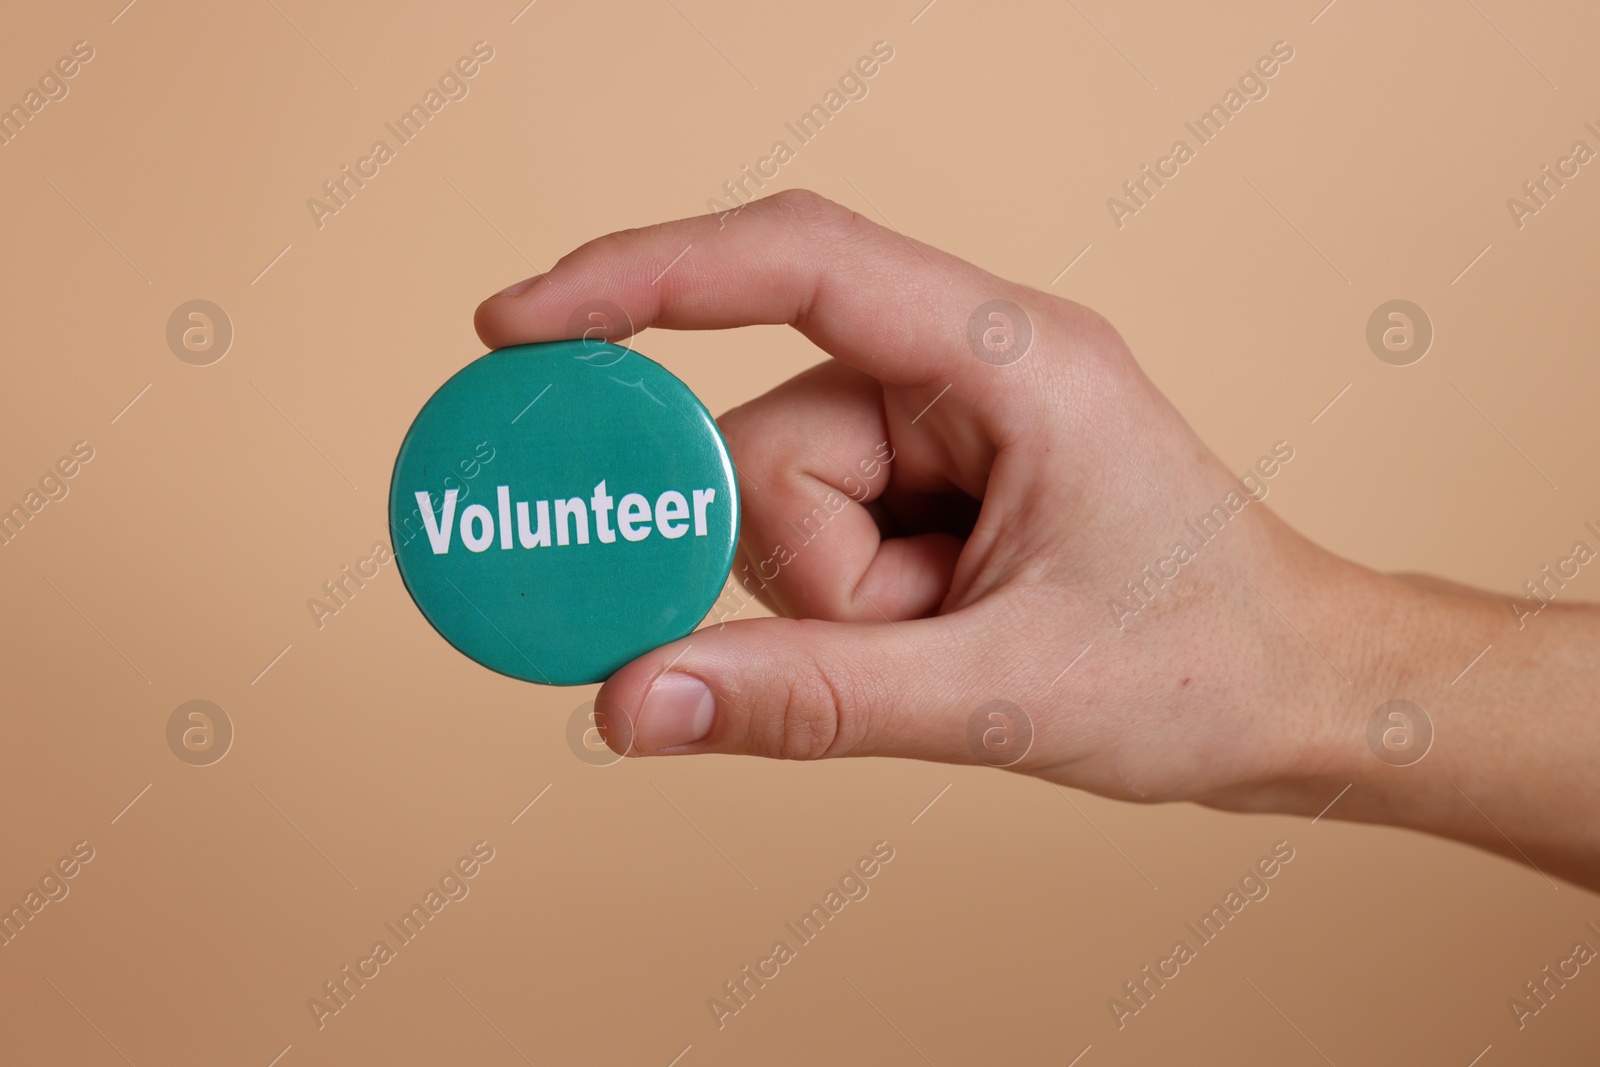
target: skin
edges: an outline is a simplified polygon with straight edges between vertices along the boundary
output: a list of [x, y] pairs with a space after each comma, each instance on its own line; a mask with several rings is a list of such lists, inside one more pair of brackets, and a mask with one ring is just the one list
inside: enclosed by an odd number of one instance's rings
[[[737, 753], [779, 758], [894, 756], [957, 763], [984, 762], [967, 729], [976, 709], [997, 698], [1022, 708], [1034, 738], [1012, 770], [1116, 798], [1145, 802], [1193, 801], [1225, 810], [1301, 814], [1405, 826], [1480, 846], [1592, 889], [1600, 888], [1600, 724], [1600, 609], [1560, 603], [1519, 619], [1508, 598], [1421, 576], [1384, 576], [1319, 548], [1252, 500], [1161, 585], [1143, 578], [1178, 542], [1201, 543], [1186, 526], [1243, 487], [1144, 374], [1111, 324], [1084, 306], [1001, 279], [803, 190], [754, 201], [735, 214], [687, 219], [601, 237], [478, 307], [476, 329], [490, 347], [565, 338], [573, 309], [597, 298], [621, 306], [635, 328], [714, 329], [787, 322], [833, 357], [719, 419], [742, 480], [741, 566], [777, 576], [754, 590], [781, 617], [730, 621], [654, 651], [616, 672], [596, 700], [609, 745], [631, 755]], [[1366, 742], [1369, 717], [1397, 697], [1426, 708], [1436, 734], [1426, 757], [1405, 767], [1380, 760]], [[996, 298], [1021, 308], [1034, 335], [1026, 356], [1003, 366], [978, 358], [967, 340], [968, 317]], [[843, 499], [824, 532], [774, 568], [774, 545], [798, 540], [787, 525]], [[894, 459], [870, 478], [864, 466], [886, 442]], [[1136, 613], [1126, 585], [1144, 581], [1147, 590]], [[998, 725], [1024, 737], [1027, 725], [1014, 713]]]

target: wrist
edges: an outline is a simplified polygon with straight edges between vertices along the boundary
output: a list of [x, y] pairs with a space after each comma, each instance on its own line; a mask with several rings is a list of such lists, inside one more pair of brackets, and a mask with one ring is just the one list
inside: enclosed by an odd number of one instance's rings
[[1551, 876], [1594, 886], [1600, 876], [1600, 784], [1586, 755], [1600, 748], [1600, 722], [1591, 711], [1598, 667], [1592, 650], [1600, 643], [1600, 609], [1586, 605], [1548, 608], [1535, 622], [1519, 619], [1510, 599], [1431, 578], [1385, 576], [1318, 550], [1297, 561], [1296, 622], [1316, 661], [1339, 680], [1337, 686], [1319, 683], [1308, 659], [1287, 667], [1277, 693], [1300, 730], [1298, 744], [1285, 747], [1276, 778], [1214, 800], [1216, 807], [1401, 826], [1477, 845]]
[[1259, 726], [1249, 743], [1258, 753], [1253, 777], [1202, 802], [1231, 810], [1348, 817], [1359, 807], [1374, 821], [1394, 821], [1397, 788], [1406, 785], [1403, 777], [1434, 757], [1432, 727], [1436, 720], [1439, 664], [1459, 640], [1457, 607], [1445, 598], [1355, 564], [1307, 542], [1284, 528], [1285, 542], [1273, 556], [1278, 565], [1254, 581], [1262, 671], [1255, 719]]

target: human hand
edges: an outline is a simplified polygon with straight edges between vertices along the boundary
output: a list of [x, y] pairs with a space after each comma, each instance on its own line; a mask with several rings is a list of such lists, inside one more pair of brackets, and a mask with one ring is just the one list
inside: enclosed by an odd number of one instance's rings
[[[1126, 800], [1191, 800], [1233, 810], [1283, 812], [1403, 825], [1465, 841], [1600, 889], [1600, 720], [1591, 709], [1600, 674], [1600, 607], [1550, 605], [1530, 627], [1521, 603], [1435, 579], [1383, 576], [1312, 545], [1260, 503], [1294, 452], [1292, 441], [1263, 442], [1260, 456], [1236, 476], [1205, 446], [1143, 373], [1112, 326], [1086, 307], [1013, 283], [888, 230], [814, 194], [795, 190], [750, 203], [731, 218], [707, 216], [604, 236], [478, 307], [478, 333], [492, 347], [570, 337], [572, 312], [597, 299], [620, 305], [635, 328], [709, 329], [788, 322], [833, 357], [719, 420], [741, 475], [744, 518], [735, 578], [782, 616], [707, 627], [624, 666], [599, 691], [595, 711], [610, 746], [629, 755], [719, 752], [802, 759], [872, 755], [997, 765]], [[1448, 713], [1448, 740], [1398, 757], [1373, 735], [1395, 698]]]
[[740, 473], [744, 516], [734, 577], [785, 618], [736, 621], [702, 630], [626, 665], [604, 685], [596, 704], [610, 743], [633, 754], [719, 752], [802, 759], [852, 755], [901, 756], [958, 763], [997, 762], [980, 738], [989, 701], [1010, 701], [1014, 769], [1113, 796], [1146, 800], [1197, 799], [1255, 806], [1252, 790], [1311, 770], [1324, 724], [1349, 683], [1296, 628], [1321, 621], [1319, 584], [1350, 567], [1299, 538], [1258, 501], [1294, 447], [1272, 442], [1242, 480], [1218, 461], [1140, 370], [1114, 329], [1086, 307], [1010, 282], [892, 232], [814, 194], [789, 191], [751, 204], [734, 218], [700, 217], [602, 237], [565, 256], [549, 273], [487, 300], [477, 311], [478, 332], [491, 347], [564, 338], [574, 309], [593, 299], [617, 303], [637, 328], [708, 329], [789, 322], [833, 357], [719, 420]]

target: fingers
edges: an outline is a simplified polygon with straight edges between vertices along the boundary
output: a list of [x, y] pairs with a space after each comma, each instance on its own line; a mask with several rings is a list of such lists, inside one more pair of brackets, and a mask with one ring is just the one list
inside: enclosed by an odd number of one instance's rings
[[595, 703], [609, 745], [634, 754], [719, 752], [791, 759], [878, 755], [964, 763], [977, 761], [966, 740], [967, 717], [986, 697], [974, 691], [973, 643], [957, 639], [961, 625], [947, 617], [890, 625], [775, 619], [747, 620], [699, 631], [621, 668], [602, 688]]
[[736, 217], [702, 216], [609, 235], [579, 247], [538, 280], [489, 298], [478, 309], [475, 322], [481, 338], [492, 347], [565, 338], [573, 311], [587, 301], [606, 300], [621, 306], [637, 331], [653, 326], [677, 329], [721, 329], [756, 324], [791, 324], [831, 354], [887, 383], [909, 385], [985, 378], [979, 370], [994, 370], [973, 358], [964, 341], [968, 314], [982, 302], [1000, 297], [1036, 304], [1041, 295], [1005, 281], [952, 256], [903, 237], [811, 192], [788, 191], [748, 204]]
[[741, 559], [735, 579], [783, 615], [861, 622], [899, 621], [931, 614], [946, 597], [961, 546], [959, 538], [933, 533], [883, 540], [878, 523], [865, 505], [880, 497], [889, 483], [896, 455], [885, 419], [881, 389], [875, 380], [840, 363], [823, 363], [719, 419], [735, 462], [749, 487], [742, 495]]

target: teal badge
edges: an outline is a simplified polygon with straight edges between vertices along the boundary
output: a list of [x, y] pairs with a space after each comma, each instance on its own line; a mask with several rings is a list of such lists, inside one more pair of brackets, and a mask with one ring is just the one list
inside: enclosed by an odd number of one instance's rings
[[717, 598], [731, 569], [740, 520], [734, 467], [713, 417], [685, 385], [657, 363], [621, 346], [589, 339], [509, 347], [484, 355], [451, 377], [424, 405], [401, 444], [390, 493], [390, 526], [394, 550], [406, 588], [430, 624], [458, 650], [499, 673], [545, 685], [597, 683], [644, 652], [691, 633]]

